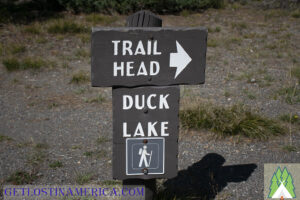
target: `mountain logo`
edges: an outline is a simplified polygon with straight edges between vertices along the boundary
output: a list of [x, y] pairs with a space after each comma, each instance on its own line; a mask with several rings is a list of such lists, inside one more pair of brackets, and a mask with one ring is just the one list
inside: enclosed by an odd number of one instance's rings
[[285, 166], [283, 170], [282, 171], [280, 167], [278, 167], [276, 171], [274, 173], [272, 177], [271, 182], [269, 189], [270, 191], [268, 197], [268, 198], [277, 199], [282, 199], [286, 198], [287, 199], [291, 199], [296, 198], [295, 191], [295, 187], [294, 187], [292, 175], [291, 175]]

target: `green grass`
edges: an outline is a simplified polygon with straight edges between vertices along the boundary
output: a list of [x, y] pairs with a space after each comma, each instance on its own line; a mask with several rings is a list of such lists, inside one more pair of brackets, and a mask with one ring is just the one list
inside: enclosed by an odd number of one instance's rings
[[256, 99], [256, 96], [254, 94], [250, 93], [249, 94], [248, 92], [247, 97], [252, 100]]
[[13, 45], [10, 47], [10, 51], [13, 55], [14, 54], [24, 53], [26, 51], [26, 47], [23, 45]]
[[282, 147], [283, 150], [289, 152], [296, 152], [297, 150], [297, 148], [295, 146], [291, 145], [286, 145]]
[[271, 75], [267, 74], [265, 75], [263, 76], [265, 77], [263, 77], [265, 81], [269, 82], [273, 82], [274, 80], [274, 79]]
[[2, 56], [3, 52], [3, 46], [0, 42], [0, 56]]
[[221, 32], [221, 29], [218, 25], [215, 29], [215, 32]]
[[15, 58], [7, 58], [2, 60], [4, 61], [2, 62], [4, 66], [5, 66], [8, 71], [10, 71], [19, 70], [21, 67], [21, 63]]
[[6, 180], [8, 182], [15, 185], [19, 185], [30, 184], [35, 180], [37, 179], [37, 176], [34, 174], [29, 173], [24, 171], [16, 171], [16, 172], [10, 175]]
[[300, 84], [300, 65], [293, 67], [291, 71], [291, 75], [296, 78], [298, 79], [298, 83]]
[[207, 44], [208, 47], [217, 47], [218, 45], [218, 44], [217, 40], [213, 39], [208, 39]]
[[35, 24], [27, 26], [24, 28], [24, 32], [27, 33], [29, 33], [35, 35], [39, 35], [41, 32], [42, 27], [41, 29], [41, 27]]
[[288, 114], [284, 114], [279, 117], [279, 118], [281, 121], [293, 124], [297, 124], [300, 125], [300, 120], [298, 115], [296, 114], [290, 114], [292, 115]]
[[90, 29], [80, 24], [75, 23], [70, 21], [56, 21], [56, 22], [50, 25], [47, 30], [49, 32], [47, 33], [56, 34], [73, 34], [84, 33], [88, 33]]
[[80, 71], [74, 74], [73, 75], [70, 82], [73, 83], [77, 84], [89, 82], [90, 80], [90, 79], [86, 72], [82, 71]]
[[45, 160], [46, 156], [44, 152], [40, 151], [36, 152], [29, 156], [27, 160], [27, 163], [33, 166], [37, 166], [39, 165]]
[[231, 93], [227, 91], [224, 91], [224, 96], [226, 97], [230, 97], [231, 95]]
[[96, 140], [97, 144], [101, 144], [107, 142], [108, 142], [111, 140], [105, 137], [100, 137]]
[[85, 174], [78, 174], [75, 181], [80, 185], [86, 184], [87, 183], [92, 179], [93, 175], [91, 173], [87, 173]]
[[291, 104], [299, 103], [300, 101], [300, 89], [298, 85], [295, 85], [295, 87], [285, 87], [280, 89], [277, 93], [282, 96], [284, 97], [286, 103]]
[[245, 93], [247, 97], [251, 100], [257, 99], [256, 98], [255, 94], [254, 94], [247, 89], [244, 89], [243, 91], [244, 95]]
[[105, 185], [109, 186], [120, 185], [122, 184], [122, 182], [117, 180], [104, 180], [106, 181], [102, 181], [101, 180], [100, 185]]
[[91, 14], [86, 16], [86, 18], [85, 18], [87, 22], [90, 22], [94, 24], [100, 24], [109, 25], [117, 21], [118, 19], [118, 17], [114, 16], [110, 16], [98, 14], [93, 13]]
[[49, 148], [48, 144], [44, 143], [38, 143], [34, 145], [34, 148], [38, 150], [42, 149], [46, 149]]
[[40, 58], [32, 58], [28, 57], [24, 59], [22, 63], [23, 68], [26, 69], [39, 69], [43, 66], [46, 66], [46, 62]]
[[47, 66], [47, 62], [42, 59], [37, 57], [33, 58], [32, 57], [28, 57], [21, 60], [19, 60], [15, 58], [8, 58], [4, 59], [2, 63], [6, 68], [9, 71], [22, 70], [31, 69], [35, 70], [39, 69], [44, 66]]
[[188, 10], [185, 10], [185, 9], [181, 11], [180, 14], [181, 16], [186, 17], [190, 16], [191, 14], [192, 13]]
[[47, 43], [47, 39], [43, 37], [40, 37], [36, 39], [36, 42], [40, 44], [44, 44]]
[[267, 10], [267, 11], [264, 17], [266, 21], [267, 20], [273, 18], [281, 17], [285, 17], [290, 15], [289, 14], [290, 11], [282, 9], [271, 9]]
[[60, 105], [54, 102], [53, 102], [48, 105], [48, 109], [52, 109], [58, 107]]
[[244, 22], [233, 22], [231, 25], [232, 28], [237, 30], [241, 30], [246, 29], [248, 28], [247, 24]]
[[106, 100], [105, 97], [104, 98], [102, 94], [100, 94], [96, 97], [91, 99], [86, 99], [85, 102], [88, 103], [101, 103], [105, 101]]
[[276, 49], [277, 47], [278, 46], [274, 43], [272, 44], [265, 45], [265, 48], [272, 50]]
[[188, 129], [195, 129], [197, 130], [206, 129], [210, 130], [214, 132], [218, 135], [223, 137], [228, 136], [239, 135], [251, 138], [266, 139], [273, 136], [285, 134], [285, 129], [274, 120], [263, 117], [246, 109], [240, 105], [236, 105], [229, 108], [220, 107], [208, 104], [206, 105], [201, 104], [201, 105], [186, 109], [180, 111], [180, 118], [183, 128]]
[[94, 152], [92, 151], [86, 151], [88, 152], [84, 152], [83, 155], [87, 157], [91, 157], [92, 156]]
[[298, 9], [294, 11], [291, 13], [291, 16], [295, 18], [300, 18], [300, 10]]
[[237, 37], [233, 37], [229, 39], [229, 42], [232, 43], [237, 44], [241, 44], [242, 40], [241, 38]]
[[236, 80], [245, 80], [246, 78], [247, 82], [247, 83], [251, 83], [251, 79], [254, 78], [254, 74], [255, 76], [254, 72], [250, 72], [248, 71], [249, 72], [244, 72], [240, 75], [237, 77], [236, 76]]
[[89, 34], [81, 34], [77, 36], [80, 38], [81, 42], [85, 44], [85, 43], [89, 43], [91, 40], [91, 38]]
[[79, 88], [75, 90], [74, 93], [78, 95], [85, 93], [86, 89], [84, 88]]
[[7, 141], [11, 141], [14, 140], [10, 137], [4, 135], [0, 135], [0, 142]]
[[78, 58], [86, 58], [90, 57], [90, 53], [84, 49], [78, 49], [77, 51], [76, 49], [75, 56]]
[[77, 145], [74, 145], [70, 148], [75, 150], [76, 149], [81, 149], [81, 146]]
[[83, 153], [84, 156], [89, 157], [94, 157], [98, 159], [100, 159], [104, 157], [106, 157], [107, 153], [106, 151], [102, 150], [98, 150], [96, 151], [88, 151]]
[[217, 25], [214, 29], [209, 27], [208, 30], [209, 33], [220, 32], [221, 30], [222, 29], [218, 26]]
[[58, 161], [53, 161], [55, 162], [51, 162], [49, 165], [49, 167], [54, 169], [58, 168], [63, 167], [63, 166], [62, 162]]

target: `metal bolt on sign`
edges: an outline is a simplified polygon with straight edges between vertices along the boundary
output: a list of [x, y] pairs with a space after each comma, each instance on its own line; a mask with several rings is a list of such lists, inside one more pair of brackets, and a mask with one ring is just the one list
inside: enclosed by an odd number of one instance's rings
[[128, 17], [127, 22], [127, 27], [115, 28], [93, 28], [92, 37], [92, 47], [91, 79], [93, 87], [112, 87], [113, 111], [113, 178], [123, 180], [123, 186], [129, 187], [145, 186], [145, 199], [153, 199], [156, 192], [156, 178], [172, 178], [177, 176], [178, 169], [178, 145], [180, 84], [204, 84], [205, 78], [207, 29], [202, 27], [190, 28], [162, 28], [162, 20], [149, 11], [140, 11]]

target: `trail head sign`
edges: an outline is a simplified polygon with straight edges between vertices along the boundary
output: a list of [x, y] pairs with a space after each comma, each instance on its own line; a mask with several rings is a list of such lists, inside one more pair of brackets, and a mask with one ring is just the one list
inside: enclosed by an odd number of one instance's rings
[[179, 107], [180, 91], [179, 84], [203, 84], [205, 80], [207, 28], [173, 28], [149, 27], [153, 26], [161, 26], [161, 20], [150, 12], [142, 11], [129, 16], [127, 23], [131, 27], [113, 28], [93, 28], [91, 50], [92, 54], [91, 67], [91, 79], [93, 87], [107, 87], [112, 86], [113, 110], [113, 178], [122, 180], [133, 179], [173, 178], [177, 176], [179, 119]]
[[206, 28], [160, 28], [156, 27], [146, 28], [94, 28], [92, 34], [92, 86], [130, 86], [153, 85], [160, 86], [184, 84], [199, 84], [204, 83], [207, 32]]

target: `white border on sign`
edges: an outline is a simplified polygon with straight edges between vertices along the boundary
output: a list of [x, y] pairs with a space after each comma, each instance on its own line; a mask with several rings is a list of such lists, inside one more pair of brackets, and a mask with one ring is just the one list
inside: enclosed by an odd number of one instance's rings
[[144, 175], [144, 173], [133, 173], [129, 174], [128, 171], [128, 141], [131, 140], [140, 140], [149, 139], [153, 140], [158, 139], [162, 139], [163, 141], [163, 169], [162, 173], [148, 173], [149, 175], [154, 174], [163, 174], [165, 173], [164, 169], [165, 171], [165, 138], [163, 137], [154, 137], [156, 138], [150, 137], [141, 137], [137, 138], [127, 138], [126, 141], [126, 148], [125, 146], [126, 150], [126, 175]]

